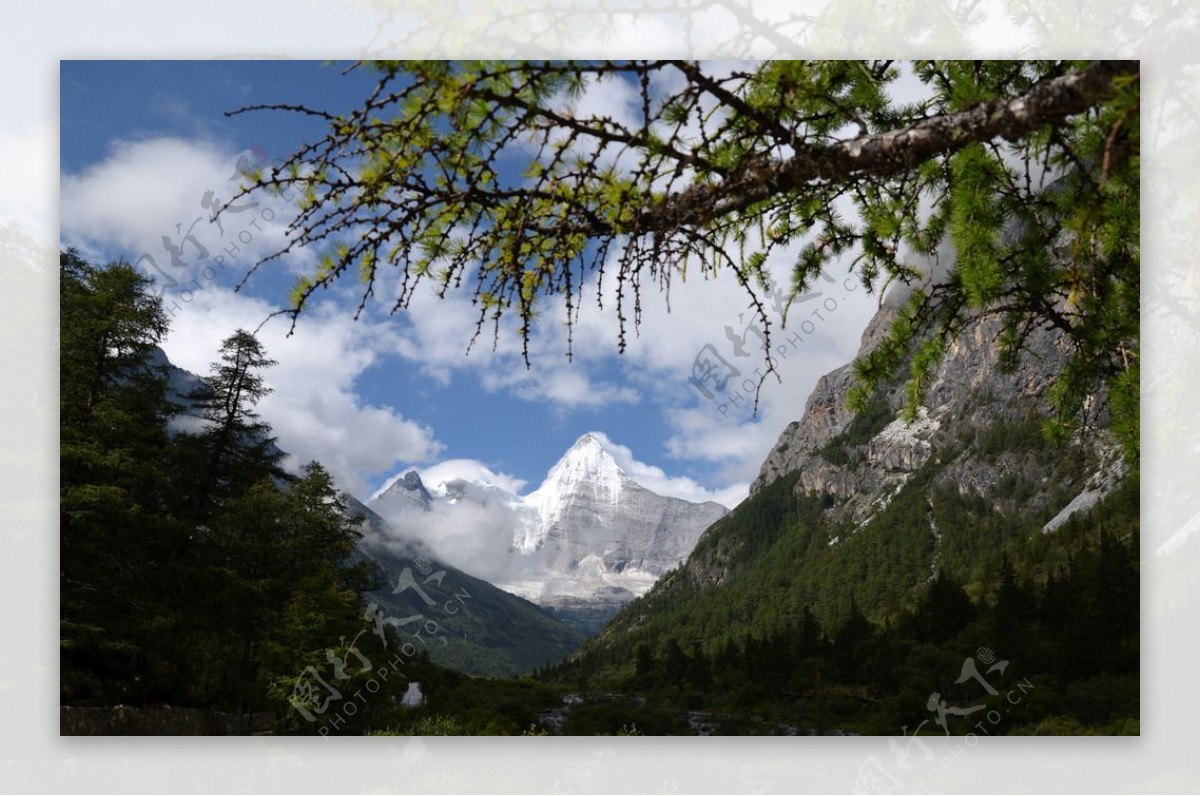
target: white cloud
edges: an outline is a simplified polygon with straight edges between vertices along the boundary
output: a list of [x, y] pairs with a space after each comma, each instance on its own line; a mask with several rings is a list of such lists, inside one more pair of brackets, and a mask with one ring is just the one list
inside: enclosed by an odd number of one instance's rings
[[[240, 153], [203, 139], [163, 137], [134, 141], [115, 141], [107, 158], [76, 174], [65, 174], [61, 181], [62, 241], [86, 251], [118, 252], [139, 263], [149, 276], [165, 281], [173, 278], [184, 284], [202, 275], [205, 266], [240, 277], [252, 263], [280, 249], [286, 242], [285, 225], [295, 210], [289, 202], [277, 197], [255, 196], [230, 202], [243, 181], [237, 165]], [[278, 262], [269, 267], [303, 268], [313, 259], [306, 252], [287, 257], [287, 266]], [[216, 223], [209, 220], [214, 207], [230, 203]], [[173, 261], [171, 247], [177, 250], [178, 261]], [[155, 263], [141, 260], [147, 254]], [[155, 275], [155, 264], [162, 275]]]
[[615, 443], [604, 432], [589, 432], [600, 441], [601, 445], [625, 472], [631, 478], [644, 487], [658, 494], [699, 503], [713, 500], [730, 509], [746, 496], [749, 483], [735, 483], [718, 490], [709, 490], [689, 477], [672, 477], [660, 468], [637, 460], [629, 447]]
[[443, 461], [429, 467], [422, 468], [418, 471], [424, 483], [434, 489], [446, 482], [458, 479], [464, 479], [498, 487], [518, 495], [528, 482], [509, 474], [495, 471], [481, 462], [470, 459], [453, 459]]
[[[506, 392], [529, 402], [548, 402], [559, 410], [637, 403], [641, 397], [635, 387], [607, 380], [596, 373], [594, 367], [603, 356], [613, 356], [616, 346], [605, 348], [577, 341], [576, 351], [594, 352], [596, 357], [580, 356], [570, 363], [565, 356], [568, 350], [563, 311], [554, 301], [548, 301], [540, 321], [535, 325], [530, 344], [530, 367], [526, 367], [514, 318], [503, 319], [498, 337], [494, 337], [491, 322], [485, 323], [472, 346], [479, 318], [479, 308], [471, 303], [473, 273], [464, 275], [464, 287], [449, 291], [444, 298], [438, 298], [432, 285], [423, 285], [413, 293], [408, 309], [391, 316], [384, 313], [392, 308], [385, 297], [367, 315], [402, 326], [405, 333], [394, 338], [394, 351], [420, 367], [423, 372], [445, 387], [454, 373], [468, 373], [488, 392]], [[389, 273], [383, 280], [399, 282], [399, 274]]]
[[[355, 394], [354, 379], [381, 356], [398, 355], [445, 388], [457, 373], [472, 379], [483, 389], [546, 404], [559, 414], [620, 404], [654, 407], [671, 433], [664, 450], [684, 467], [702, 464], [708, 483], [680, 479], [680, 495], [735, 504], [786, 424], [799, 418], [816, 378], [854, 356], [860, 331], [875, 308], [873, 300], [844, 290], [840, 271], [835, 284], [817, 283], [821, 298], [793, 306], [787, 330], [772, 322], [773, 347], [781, 380], [765, 382], [757, 415], [749, 411], [754, 392], [741, 389], [764, 362], [749, 327], [756, 323], [746, 295], [729, 272], [706, 278], [694, 266], [688, 280], [676, 274], [667, 299], [652, 282], [643, 289], [640, 327], [626, 326], [626, 352], [619, 357], [614, 271], [602, 286], [594, 275], [586, 281], [572, 340], [573, 361], [567, 361], [567, 331], [561, 298], [545, 301], [530, 342], [531, 368], [526, 368], [513, 321], [506, 319], [494, 348], [490, 323], [467, 353], [480, 316], [471, 299], [473, 273], [441, 300], [429, 284], [415, 291], [408, 310], [390, 316], [399, 274], [388, 270], [366, 315], [355, 325], [348, 297], [358, 289], [348, 280], [309, 305], [295, 338], [283, 339], [283, 323], [267, 325], [265, 343], [281, 364], [270, 377], [281, 389], [262, 405], [287, 450], [324, 461], [350, 489], [359, 489], [370, 475], [429, 460], [439, 451], [432, 431], [402, 417], [392, 407], [367, 405]], [[174, 224], [202, 219], [195, 232], [211, 257], [191, 263], [190, 278], [234, 242], [252, 213], [225, 216], [225, 237], [206, 222], [200, 202], [205, 190], [230, 193], [237, 154], [205, 141], [162, 138], [115, 144], [107, 159], [79, 174], [63, 177], [63, 232], [65, 240], [103, 249], [153, 253], [162, 268], [170, 268], [163, 235], [182, 243]], [[195, 346], [204, 356], [189, 369], [206, 369], [220, 340], [238, 326], [254, 327], [274, 308], [205, 284], [191, 304], [181, 304], [170, 355]], [[706, 399], [689, 381], [696, 355], [709, 344], [741, 372], [715, 401]], [[282, 245], [283, 206], [269, 222], [259, 213], [257, 227], [224, 259], [246, 264]], [[580, 101], [580, 113], [628, 113], [629, 88], [608, 80]], [[767, 264], [778, 284], [789, 285], [792, 253], [779, 252]], [[751, 357], [736, 358], [728, 335], [746, 335]], [[303, 268], [313, 257], [304, 251], [289, 259], [291, 269]], [[195, 260], [195, 247], [184, 246], [184, 259]], [[839, 303], [832, 313], [822, 303], [831, 298]], [[624, 315], [634, 315], [629, 296]], [[673, 481], [664, 472], [659, 485]], [[211, 311], [221, 316], [199, 321]]]
[[[241, 198], [226, 208], [219, 225], [210, 223], [211, 208], [229, 201], [240, 185], [239, 153], [206, 140], [162, 137], [135, 141], [115, 141], [107, 157], [79, 173], [62, 177], [62, 239], [86, 252], [124, 252], [165, 289], [164, 305], [172, 315], [172, 330], [163, 346], [174, 363], [198, 374], [206, 374], [222, 340], [238, 328], [253, 330], [278, 307], [223, 286], [240, 279], [250, 264], [285, 245], [284, 224], [293, 210], [286, 200], [261, 196]], [[367, 404], [356, 392], [355, 381], [373, 363], [399, 346], [394, 323], [354, 322], [345, 307], [333, 302], [312, 304], [289, 337], [287, 321], [281, 318], [265, 325], [257, 336], [278, 364], [264, 375], [275, 392], [263, 399], [259, 409], [296, 465], [315, 458], [327, 466], [345, 489], [359, 492], [373, 475], [434, 458], [441, 450], [432, 430], [403, 416], [392, 407]], [[303, 269], [312, 261], [312, 255], [302, 251], [268, 267]], [[177, 247], [182, 268], [174, 266], [168, 244]], [[142, 252], [151, 255], [155, 264], [140, 260]], [[250, 156], [262, 158], [261, 149]]]
[[[427, 512], [415, 505], [393, 504], [381, 514], [402, 538], [417, 539], [430, 548], [437, 558], [493, 584], [545, 574], [539, 557], [514, 555], [513, 540], [522, 527], [522, 515], [497, 501], [482, 503], [466, 499], [454, 502], [436, 500]], [[381, 506], [372, 506], [373, 510], [380, 511]]]
[[517, 361], [506, 368], [484, 370], [479, 374], [481, 383], [488, 391], [508, 390], [519, 397], [532, 401], [547, 400], [562, 410], [587, 407], [603, 407], [618, 403], [638, 403], [639, 393], [633, 388], [597, 382], [590, 378], [584, 364], [552, 364], [539, 355], [529, 370]]
[[[263, 375], [268, 385], [276, 391], [262, 400], [259, 409], [296, 465], [315, 458], [327, 466], [344, 489], [359, 493], [372, 475], [435, 457], [442, 450], [431, 429], [404, 417], [392, 407], [365, 404], [355, 391], [355, 381], [388, 347], [393, 330], [354, 320], [338, 307], [316, 307], [301, 318], [293, 335], [288, 338], [286, 321], [268, 323], [257, 333], [269, 356], [279, 362]], [[171, 331], [163, 346], [174, 364], [202, 375], [216, 358], [220, 342], [237, 328], [255, 329], [274, 308], [265, 302], [214, 286], [194, 294], [192, 301], [173, 314]]]

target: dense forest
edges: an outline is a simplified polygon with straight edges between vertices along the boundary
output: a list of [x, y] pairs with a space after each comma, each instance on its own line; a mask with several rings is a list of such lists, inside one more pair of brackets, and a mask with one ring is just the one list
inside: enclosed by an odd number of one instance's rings
[[[680, 567], [631, 604], [579, 653], [519, 678], [470, 677], [437, 664], [398, 633], [405, 604], [379, 588], [404, 574], [384, 572], [361, 552], [362, 523], [319, 462], [290, 474], [256, 405], [268, 391], [263, 376], [273, 363], [253, 335], [240, 330], [222, 342], [209, 373], [180, 396], [158, 345], [168, 330], [168, 317], [141, 275], [123, 262], [96, 267], [71, 250], [61, 255], [61, 701], [64, 707], [173, 706], [229, 716], [238, 732], [429, 734], [687, 734], [975, 732], [980, 717], [1005, 716], [983, 727], [990, 734], [1126, 734], [1139, 732], [1138, 478], [1135, 470], [1090, 511], [1076, 513], [1050, 534], [1040, 529], [1072, 495], [1065, 486], [1046, 498], [1016, 476], [1001, 489], [1013, 512], [938, 483], [934, 458], [915, 472], [862, 535], [831, 520], [834, 495], [797, 493], [794, 472], [762, 488], [704, 535], [690, 560], [721, 554], [736, 575], [720, 588], [704, 587]], [[1087, 462], [1047, 442], [1035, 418], [960, 431], [950, 446], [1035, 460], [1061, 484], [1077, 483]], [[848, 467], [891, 415], [877, 404], [862, 412], [818, 454]], [[459, 585], [439, 582], [428, 588], [450, 601]], [[372, 696], [331, 706], [330, 696], [365, 692]], [[404, 704], [411, 683], [420, 683], [424, 699]], [[931, 535], [931, 515], [954, 533]]]
[[[734, 510], [706, 539], [741, 531], [756, 541], [744, 559], [750, 566], [722, 588], [704, 589], [688, 581], [681, 567], [648, 595], [633, 602], [576, 656], [536, 671], [534, 679], [482, 680], [442, 671], [426, 705], [393, 717], [380, 734], [747, 734], [1120, 735], [1140, 732], [1138, 527], [1138, 480], [1130, 477], [1090, 511], [1077, 513], [1052, 533], [1039, 533], [1032, 520], [1007, 522], [993, 511], [990, 525], [977, 523], [985, 509], [968, 500], [940, 499], [948, 521], [962, 523], [964, 546], [991, 533], [971, 557], [950, 552], [937, 572], [901, 589], [905, 600], [887, 587], [906, 545], [925, 549], [914, 528], [927, 526], [924, 514], [898, 498], [863, 560], [864, 571], [847, 575], [828, 563], [823, 512], [829, 496], [794, 497], [794, 478], [781, 479]], [[1029, 444], [1029, 435], [1018, 430], [1008, 437], [1011, 444]]]
[[[60, 474], [61, 703], [65, 706], [172, 706], [230, 713], [246, 732], [254, 714], [273, 715], [283, 726], [293, 719], [297, 685], [310, 665], [326, 666], [328, 649], [344, 659], [363, 622], [362, 592], [379, 586], [378, 572], [355, 553], [361, 530], [325, 468], [312, 461], [298, 475], [284, 472], [268, 426], [254, 408], [267, 391], [262, 373], [273, 364], [253, 335], [240, 330], [224, 341], [209, 372], [187, 396], [173, 394], [159, 344], [169, 327], [162, 303], [148, 292], [148, 280], [127, 264], [91, 265], [72, 250], [61, 254], [61, 451]], [[406, 678], [393, 676], [388, 688], [404, 693]], [[378, 709], [392, 706], [394, 699], [373, 700]]]
[[[701, 714], [714, 733], [826, 733], [895, 734], [929, 720], [923, 731], [980, 734], [974, 724], [994, 708], [1011, 717], [985, 729], [991, 734], [1138, 734], [1139, 709], [1138, 494], [1136, 480], [1128, 480], [1090, 512], [1074, 516], [1051, 535], [1006, 528], [998, 515], [990, 528], [972, 518], [969, 500], [953, 506], [957, 528], [992, 534], [992, 552], [981, 544], [977, 558], [949, 556], [935, 574], [914, 587], [889, 582], [906, 555], [929, 554], [915, 528], [927, 527], [923, 506], [896, 499], [881, 531], [863, 539], [862, 572], [845, 573], [830, 565], [820, 517], [822, 497], [794, 499], [791, 479], [785, 477], [742, 505], [722, 522], [756, 539], [752, 566], [722, 589], [701, 589], [678, 569], [664, 587], [633, 603], [575, 659], [541, 672], [546, 680], [570, 685], [579, 692], [616, 695], [581, 710], [595, 713], [596, 727], [611, 732], [634, 723], [645, 732], [688, 733], [688, 717]], [[970, 722], [953, 710], [978, 708]], [[976, 671], [988, 684], [964, 675]]]

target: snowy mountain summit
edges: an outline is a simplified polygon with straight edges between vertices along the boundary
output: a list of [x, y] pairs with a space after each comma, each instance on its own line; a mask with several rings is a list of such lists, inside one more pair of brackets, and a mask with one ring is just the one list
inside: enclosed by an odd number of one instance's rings
[[524, 552], [531, 552], [542, 548], [551, 529], [565, 520], [575, 519], [576, 509], [583, 504], [599, 511], [602, 506], [620, 506], [622, 494], [629, 487], [638, 488], [592, 434], [584, 434], [567, 452], [552, 469], [541, 486], [525, 498], [525, 502], [537, 510], [541, 523], [517, 546]]
[[[487, 544], [506, 532], [511, 534], [506, 558], [496, 572], [483, 573], [504, 589], [556, 611], [583, 628], [594, 629], [625, 602], [647, 591], [660, 576], [686, 559], [704, 530], [727, 513], [727, 509], [716, 502], [697, 503], [657, 494], [635, 482], [616, 461], [598, 436], [588, 433], [579, 438], [549, 472], [538, 489], [522, 497], [495, 486], [459, 478], [433, 487], [432, 514], [442, 516], [441, 529], [472, 523], [482, 537], [480, 547], [499, 552]], [[396, 517], [398, 524], [421, 525], [410, 510], [418, 504], [406, 475], [372, 500], [371, 506], [385, 516], [407, 511], [408, 518]], [[471, 561], [455, 561], [457, 550], [438, 551], [448, 560], [467, 569]], [[438, 535], [438, 528], [431, 528], [430, 538]]]
[[584, 597], [579, 586], [613, 585], [639, 595], [662, 574], [683, 560], [692, 550], [701, 532], [726, 513], [725, 508], [713, 502], [698, 504], [675, 498], [661, 496], [639, 485], [627, 475], [595, 436], [588, 434], [580, 438], [550, 472], [545, 482], [524, 501], [537, 509], [540, 522], [526, 534], [519, 547], [522, 553], [539, 556], [551, 573], [577, 582], [574, 587], [562, 582], [550, 591], [562, 590], [574, 596]]
[[430, 511], [434, 498], [425, 486], [419, 474], [414, 470], [410, 470], [402, 477], [397, 479], [384, 490], [369, 501], [369, 505], [378, 513], [385, 516], [414, 507], [426, 511]]

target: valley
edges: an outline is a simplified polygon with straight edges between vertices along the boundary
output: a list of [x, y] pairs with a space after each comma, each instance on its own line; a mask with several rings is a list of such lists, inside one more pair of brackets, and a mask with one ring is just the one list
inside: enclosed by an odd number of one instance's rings
[[[118, 364], [90, 362], [81, 347], [71, 375], [83, 396], [90, 367], [117, 368], [99, 408], [72, 405], [64, 455], [66, 543], [63, 700], [74, 726], [138, 726], [129, 712], [105, 717], [105, 706], [171, 704], [193, 711], [187, 725], [297, 734], [891, 734], [908, 725], [951, 735], [974, 731], [960, 716], [995, 713], [1019, 690], [1023, 706], [995, 734], [1137, 734], [1139, 725], [1139, 474], [1110, 424], [1102, 392], [1082, 400], [1093, 413], [1072, 433], [1055, 435], [1051, 396], [1067, 353], [1061, 336], [1048, 329], [1030, 331], [1022, 359], [1002, 362], [997, 320], [982, 317], [960, 335], [929, 374], [922, 404], [910, 412], [907, 386], [891, 381], [856, 404], [856, 369], [886, 344], [900, 301], [892, 295], [864, 331], [856, 360], [825, 374], [765, 457], [748, 498], [732, 508], [661, 495], [636, 482], [616, 461], [619, 451], [601, 430], [582, 434], [548, 470], [544, 481], [522, 496], [487, 478], [452, 476], [427, 484], [415, 468], [398, 473], [365, 503], [338, 490], [317, 462], [297, 474], [279, 467], [286, 451], [252, 409], [268, 361], [253, 336], [241, 331], [223, 343], [223, 364], [207, 376], [190, 375], [146, 343]], [[95, 437], [136, 451], [138, 491], [119, 493], [96, 488]], [[67, 261], [85, 301], [137, 287], [117, 266], [105, 272]], [[124, 512], [116, 494], [137, 494], [142, 504], [120, 547], [103, 547], [109, 511]], [[92, 599], [89, 584], [111, 566], [130, 573], [129, 561], [141, 561], [151, 577], [123, 579], [108, 602]], [[118, 620], [125, 599], [157, 606], [145, 617]], [[379, 694], [359, 708], [347, 695]], [[217, 708], [210, 723], [194, 711]]]

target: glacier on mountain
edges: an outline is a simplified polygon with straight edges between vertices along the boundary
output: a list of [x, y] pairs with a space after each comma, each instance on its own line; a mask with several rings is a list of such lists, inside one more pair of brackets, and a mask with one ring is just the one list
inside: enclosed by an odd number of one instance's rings
[[705, 529], [728, 512], [716, 502], [697, 503], [657, 494], [634, 481], [605, 448], [602, 435], [588, 433], [579, 438], [549, 472], [538, 488], [523, 497], [499, 485], [459, 477], [426, 487], [416, 470], [394, 480], [370, 500], [369, 505], [398, 527], [427, 542], [443, 559], [489, 580], [507, 591], [566, 614], [583, 613], [590, 617], [586, 625], [610, 615], [625, 602], [647, 591], [660, 576], [684, 561]]

